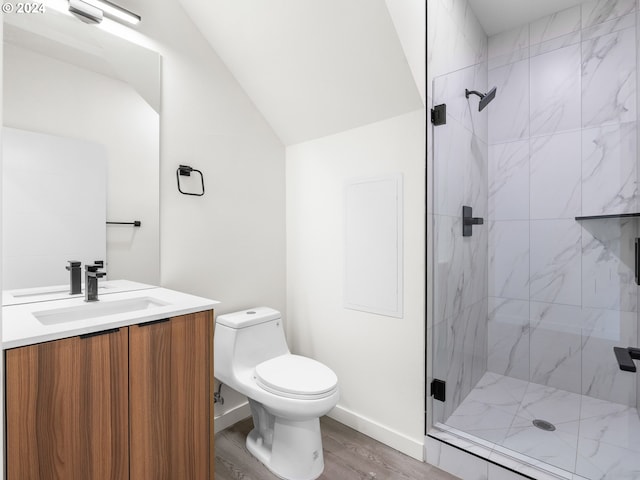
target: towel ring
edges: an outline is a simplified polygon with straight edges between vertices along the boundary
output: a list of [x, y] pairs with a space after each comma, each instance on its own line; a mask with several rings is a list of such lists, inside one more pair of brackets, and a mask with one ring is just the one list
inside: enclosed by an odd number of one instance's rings
[[[204, 181], [203, 175], [201, 171], [185, 165], [180, 165], [176, 172], [177, 184], [179, 192], [185, 195], [199, 196], [203, 196], [205, 192]], [[181, 189], [180, 180], [180, 176], [191, 176], [191, 172], [196, 172], [200, 174], [201, 183], [202, 189], [201, 193], [196, 193], [186, 192]]]

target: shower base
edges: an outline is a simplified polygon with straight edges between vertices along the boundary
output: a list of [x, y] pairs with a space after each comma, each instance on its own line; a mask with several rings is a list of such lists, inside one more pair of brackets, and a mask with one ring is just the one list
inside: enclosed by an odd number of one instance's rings
[[462, 403], [443, 424], [436, 424], [430, 436], [455, 445], [495, 463], [504, 464], [501, 459], [510, 458], [509, 467], [517, 471], [523, 471], [512, 466], [519, 462], [547, 472], [555, 478], [601, 480], [640, 480], [640, 419], [635, 408], [487, 372]]

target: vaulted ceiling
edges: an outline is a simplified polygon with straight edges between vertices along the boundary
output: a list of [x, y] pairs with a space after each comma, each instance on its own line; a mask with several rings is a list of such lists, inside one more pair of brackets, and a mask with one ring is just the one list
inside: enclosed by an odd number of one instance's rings
[[[417, 109], [424, 105], [425, 59], [424, 42], [415, 40], [425, 33], [425, 0], [174, 0], [178, 1], [284, 143], [289, 145], [335, 133]], [[488, 36], [589, 0], [467, 0]], [[157, 8], [145, 0], [120, 0], [122, 4], [144, 15], [146, 7]]]
[[[284, 144], [289, 145], [324, 136], [405, 113], [424, 107], [416, 80], [424, 82], [424, 73], [414, 78], [403, 45], [410, 47], [405, 29], [424, 29], [424, 15], [416, 17], [408, 14], [399, 0], [179, 0], [185, 10], [278, 135]], [[424, 68], [424, 61], [413, 61], [414, 72]], [[399, 34], [396, 24], [404, 31]], [[396, 17], [389, 13], [395, 9]], [[416, 52], [408, 54], [416, 58]]]

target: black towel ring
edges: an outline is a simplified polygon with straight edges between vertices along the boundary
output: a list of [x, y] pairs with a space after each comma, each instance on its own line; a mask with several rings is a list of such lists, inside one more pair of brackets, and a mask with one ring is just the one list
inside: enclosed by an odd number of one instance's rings
[[[204, 181], [203, 175], [201, 171], [185, 165], [180, 165], [176, 172], [177, 183], [179, 192], [186, 195], [199, 196], [203, 196], [205, 192]], [[185, 192], [181, 189], [180, 182], [180, 176], [190, 176], [192, 172], [196, 172], [200, 174], [202, 189], [201, 193], [197, 193]]]

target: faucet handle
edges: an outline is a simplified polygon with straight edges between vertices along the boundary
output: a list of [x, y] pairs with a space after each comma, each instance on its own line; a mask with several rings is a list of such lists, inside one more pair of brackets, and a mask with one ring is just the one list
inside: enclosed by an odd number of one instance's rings
[[65, 270], [70, 270], [72, 268], [79, 268], [81, 267], [81, 263], [80, 261], [70, 260], [68, 261], [69, 265], [65, 267], [67, 269]]
[[91, 272], [95, 272], [99, 270], [104, 268], [104, 261], [102, 260], [95, 260], [93, 264], [89, 264], [85, 265], [86, 269]]
[[[100, 278], [104, 277], [107, 273], [106, 271], [101, 271], [99, 270], [103, 268], [103, 266], [99, 264], [94, 264], [90, 265], [85, 265], [85, 268], [88, 276], [91, 276], [96, 278]], [[102, 264], [104, 262], [102, 261], [98, 261]]]

